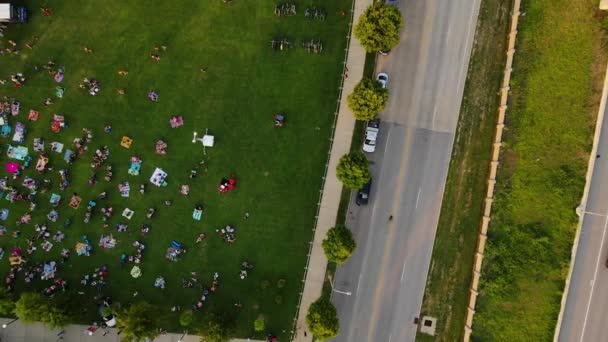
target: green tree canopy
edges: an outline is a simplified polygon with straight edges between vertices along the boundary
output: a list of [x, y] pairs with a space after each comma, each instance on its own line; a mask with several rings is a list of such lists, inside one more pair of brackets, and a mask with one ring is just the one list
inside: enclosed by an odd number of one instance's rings
[[338, 264], [344, 263], [352, 254], [356, 246], [356, 245], [351, 232], [345, 225], [337, 225], [329, 230], [325, 239], [323, 240], [322, 245], [326, 256], [329, 260]]
[[336, 309], [328, 299], [322, 298], [311, 304], [306, 317], [306, 322], [314, 337], [320, 340], [325, 340], [337, 336], [339, 329], [339, 322]]
[[5, 288], [0, 288], [0, 314], [3, 318], [4, 317], [10, 316], [14, 314], [15, 307], [15, 303], [13, 299], [10, 295], [6, 290]]
[[362, 152], [354, 152], [349, 154], [342, 156], [336, 168], [337, 177], [348, 189], [360, 189], [372, 178], [368, 166], [369, 162]]
[[363, 78], [355, 87], [352, 93], [347, 98], [348, 105], [357, 120], [365, 121], [375, 119], [378, 113], [384, 109], [388, 100], [388, 93], [386, 89], [383, 89], [380, 83], [374, 80], [367, 78]]
[[142, 341], [148, 339], [152, 340], [159, 335], [159, 330], [161, 319], [160, 310], [153, 305], [142, 301], [131, 305], [126, 309], [120, 310], [117, 316], [117, 327], [121, 332], [121, 338], [126, 341]]
[[209, 321], [206, 328], [199, 332], [200, 337], [200, 342], [224, 342], [228, 341], [227, 334], [224, 328], [218, 323], [214, 321]]
[[367, 8], [363, 15], [360, 18], [354, 29], [354, 34], [364, 48], [368, 52], [386, 51], [391, 49], [399, 43], [399, 33], [403, 25], [403, 20], [400, 12], [398, 8], [394, 6], [388, 6], [378, 1], [377, 3]]
[[182, 327], [187, 327], [191, 325], [194, 317], [193, 316], [193, 311], [191, 310], [184, 310], [181, 314], [180, 313], [179, 322]]
[[15, 305], [15, 309], [14, 311], [18, 318], [24, 322], [41, 322], [46, 324], [53, 328], [61, 327], [67, 325], [70, 319], [67, 313], [56, 305], [56, 303], [44, 297], [40, 293], [23, 292]]
[[259, 316], [254, 322], [254, 329], [256, 332], [260, 332], [264, 331], [265, 327], [265, 321], [263, 316]]

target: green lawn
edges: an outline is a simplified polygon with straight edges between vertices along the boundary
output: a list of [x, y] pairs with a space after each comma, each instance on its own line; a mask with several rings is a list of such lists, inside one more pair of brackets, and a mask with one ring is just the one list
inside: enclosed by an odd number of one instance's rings
[[417, 341], [455, 341], [462, 340], [472, 272], [473, 262], [486, 192], [492, 142], [494, 137], [499, 99], [498, 93], [501, 86], [506, 56], [505, 52], [512, 8], [512, 0], [482, 0], [476, 34], [470, 62], [467, 81], [459, 119], [458, 128], [445, 190], [442, 208], [422, 308], [422, 316], [429, 315], [438, 318], [436, 335], [432, 337], [424, 334], [418, 334]]
[[[220, 287], [197, 316], [194, 324], [200, 327], [211, 314], [219, 316], [233, 328], [233, 336], [254, 337], [253, 320], [263, 314], [267, 328], [285, 340], [290, 332], [313, 225], [341, 74], [348, 18], [339, 14], [350, 9], [350, 1], [308, 1], [306, 5], [322, 5], [328, 13], [326, 22], [307, 21], [303, 15], [305, 4], [298, 4], [298, 16], [281, 18], [273, 16], [274, 0], [234, 1], [228, 6], [219, 1], [121, 1], [85, 2], [65, 0], [47, 2], [54, 15], [44, 18], [38, 9], [39, 2], [26, 1], [33, 12], [30, 23], [10, 27], [5, 38], [17, 41], [20, 54], [0, 56], [0, 78], [21, 71], [28, 78], [21, 90], [12, 88], [9, 82], [0, 87], [0, 95], [18, 98], [23, 111], [9, 123], [25, 122], [28, 109], [40, 110], [40, 121], [27, 123], [26, 145], [31, 149], [33, 138], [44, 137], [47, 143], [58, 140], [68, 147], [84, 126], [94, 131], [92, 150], [107, 145], [110, 149], [109, 163], [114, 167], [114, 178], [110, 183], [103, 181], [103, 171], [98, 171], [99, 183], [89, 188], [91, 151], [82, 156], [69, 168], [73, 181], [65, 192], [58, 192], [58, 170], [68, 167], [59, 154], [48, 152], [54, 170], [41, 175], [31, 168], [22, 173], [38, 180], [52, 179], [53, 190], [37, 195], [33, 223], [42, 223], [50, 209], [48, 201], [51, 191], [63, 195], [58, 222], [48, 225], [53, 233], [59, 228], [68, 234], [64, 243], [56, 244], [48, 254], [40, 249], [28, 258], [28, 265], [58, 259], [62, 246], [73, 250], [69, 263], [59, 266], [59, 275], [70, 282], [69, 294], [77, 297], [82, 306], [72, 308], [86, 324], [97, 318], [92, 297], [98, 292], [80, 285], [81, 278], [103, 264], [109, 267], [108, 284], [104, 292], [123, 304], [133, 301], [132, 294], [158, 305], [168, 315], [167, 328], [178, 331], [177, 316], [168, 310], [176, 304], [189, 308], [201, 294], [199, 289], [182, 289], [180, 280], [192, 271], [199, 272], [202, 282], [210, 285], [214, 271], [220, 273]], [[14, 223], [27, 209], [27, 204], [1, 201], [0, 208], [9, 208], [8, 235], [0, 239], [0, 246], [6, 250], [16, 246], [26, 247], [25, 239], [34, 235], [32, 224], [21, 226], [22, 238], [13, 239]], [[44, 65], [50, 58], [65, 69], [66, 96], [45, 109], [41, 101], [53, 95], [56, 84], [44, 69], [36, 73], [33, 67]], [[83, 224], [84, 206], [75, 211], [66, 205], [71, 193], [78, 192], [87, 202], [103, 191], [109, 192], [109, 199], [99, 202], [90, 224]], [[139, 239], [146, 243], [141, 278], [134, 279], [128, 274], [132, 264], [120, 268], [120, 254], [133, 254], [132, 242]], [[168, 187], [156, 188], [150, 185], [142, 197], [136, 189], [148, 179], [156, 166], [168, 172]], [[216, 144], [204, 158], [201, 144], [191, 144], [192, 132], [208, 129], [216, 136]], [[163, 257], [172, 239], [182, 242], [188, 251], [178, 263], [171, 263]], [[322, 55], [308, 54], [298, 46], [303, 39], [319, 38], [325, 43]], [[75, 256], [74, 245], [85, 233], [96, 248], [90, 257]], [[235, 174], [239, 183], [235, 191], [220, 195], [215, 188], [221, 177]], [[93, 98], [77, 87], [84, 77], [100, 80], [101, 93]], [[126, 206], [136, 211], [127, 233], [117, 233], [113, 225], [124, 221], [119, 215]], [[237, 229], [237, 242], [228, 246], [214, 231], [229, 223]], [[112, 232], [119, 241], [117, 248], [108, 251], [97, 248], [97, 241], [103, 232]], [[70, 127], [60, 133], [51, 133], [49, 121], [54, 112], [64, 114]], [[286, 35], [296, 47], [281, 54], [270, 49], [270, 40]], [[138, 156], [144, 159], [141, 176], [128, 176], [129, 157]], [[103, 229], [99, 208], [112, 205], [115, 213], [110, 228]], [[161, 137], [169, 143], [168, 156], [157, 156], [154, 151], [154, 142]], [[249, 260], [257, 267], [242, 281], [238, 275], [242, 260]], [[275, 129], [272, 118], [277, 110], [287, 113], [287, 126]], [[132, 188], [130, 198], [120, 198], [116, 184], [128, 180]], [[182, 114], [185, 126], [171, 130], [168, 121], [172, 114]], [[194, 205], [203, 204], [206, 210], [201, 222], [190, 218]], [[155, 45], [167, 45], [158, 64], [149, 57]], [[188, 179], [192, 166], [205, 158], [206, 163], [196, 179]], [[123, 134], [135, 139], [130, 150], [118, 146]], [[155, 277], [163, 275], [168, 285], [164, 291], [153, 287]], [[156, 90], [161, 98], [156, 104], [145, 98], [149, 90]], [[179, 184], [189, 184], [193, 190], [187, 197], [179, 194]], [[145, 222], [153, 228], [147, 237], [140, 237], [139, 228]], [[145, 220], [145, 209], [156, 206], [157, 212], [153, 220]], [[208, 233], [207, 241], [197, 246], [194, 242], [200, 232]], [[47, 287], [49, 282], [37, 281], [31, 289]], [[73, 225], [64, 230], [63, 221], [71, 216]], [[8, 262], [1, 263], [0, 274], [8, 273]], [[105, 123], [113, 126], [112, 133], [103, 133]], [[39, 37], [32, 50], [23, 46]], [[30, 289], [23, 284], [21, 275], [17, 290]], [[128, 70], [128, 76], [117, 75], [119, 69]], [[118, 88], [126, 89], [126, 96], [117, 95]], [[1, 138], [3, 150], [11, 138]], [[278, 279], [285, 279], [285, 287], [277, 287]], [[165, 199], [174, 201], [170, 208], [163, 205]], [[84, 47], [93, 48], [93, 54], [85, 54]], [[234, 308], [234, 302], [241, 301], [243, 308]], [[23, 175], [13, 184], [20, 186]], [[4, 152], [0, 161], [8, 161]]]
[[521, 18], [507, 121], [492, 217], [489, 232], [473, 329], [473, 339], [480, 341], [547, 341], [552, 339], [558, 314], [575, 231], [578, 220], [574, 210], [581, 200], [599, 94], [598, 80], [602, 78], [605, 65], [605, 52], [601, 46], [605, 37], [599, 29], [595, 0], [540, 0], [523, 2], [522, 7], [527, 16]]

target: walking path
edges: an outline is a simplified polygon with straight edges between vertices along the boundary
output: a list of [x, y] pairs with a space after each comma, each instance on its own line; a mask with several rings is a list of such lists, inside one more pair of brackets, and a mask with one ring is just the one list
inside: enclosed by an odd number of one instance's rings
[[[109, 333], [103, 337], [103, 329], [98, 329], [91, 337], [86, 333], [87, 326], [81, 325], [70, 325], [64, 329], [63, 339], [59, 341], [58, 332], [63, 329], [57, 329], [51, 330], [46, 326], [40, 323], [28, 324], [24, 324], [19, 321], [10, 323], [13, 319], [0, 318], [0, 325], [9, 323], [6, 328], [0, 328], [0, 337], [2, 342], [53, 342], [57, 341], [72, 342], [119, 342], [120, 338], [117, 334], [117, 329], [109, 329]], [[177, 342], [181, 340], [183, 342], [198, 342], [200, 338], [194, 335], [170, 334], [157, 337], [153, 342]], [[245, 339], [235, 339], [230, 342], [261, 342], [259, 341]]]
[[[359, 43], [354, 37], [351, 29], [351, 34], [346, 62], [345, 75], [340, 101], [337, 121], [334, 132], [333, 143], [331, 147], [329, 162], [320, 204], [312, 248], [310, 253], [304, 288], [299, 308], [293, 342], [307, 342], [312, 341], [312, 334], [308, 332], [305, 319], [309, 306], [321, 296], [328, 261], [325, 257], [321, 243], [330, 227], [335, 226], [342, 188], [342, 183], [337, 179], [335, 170], [340, 158], [349, 152], [356, 120], [347, 105], [346, 99], [363, 76], [366, 53]], [[368, 6], [372, 4], [373, 0], [354, 0], [353, 11], [353, 25]]]

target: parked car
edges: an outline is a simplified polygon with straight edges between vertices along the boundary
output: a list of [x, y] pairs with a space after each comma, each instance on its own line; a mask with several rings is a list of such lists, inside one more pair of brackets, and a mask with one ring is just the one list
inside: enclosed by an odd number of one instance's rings
[[379, 73], [376, 78], [377, 80], [381, 85], [383, 89], [386, 89], [388, 85], [389, 77], [387, 73], [381, 72], [383, 73]]
[[397, 6], [398, 2], [398, 0], [386, 0], [385, 3], [386, 5], [390, 5]]
[[390, 49], [388, 50], [382, 50], [378, 51], [379, 54], [383, 56], [388, 56], [391, 50]]
[[360, 189], [359, 189], [357, 194], [356, 201], [356, 205], [367, 205], [369, 201], [369, 198], [371, 190], [371, 184], [372, 180], [371, 179]]
[[17, 22], [22, 23], [27, 21], [27, 12], [26, 8], [22, 6], [18, 6], [8, 3], [0, 3], [0, 22]]
[[365, 152], [372, 153], [375, 151], [377, 138], [378, 138], [380, 121], [379, 119], [374, 119], [376, 120], [371, 120], [367, 122], [365, 133], [365, 137], [362, 150]]

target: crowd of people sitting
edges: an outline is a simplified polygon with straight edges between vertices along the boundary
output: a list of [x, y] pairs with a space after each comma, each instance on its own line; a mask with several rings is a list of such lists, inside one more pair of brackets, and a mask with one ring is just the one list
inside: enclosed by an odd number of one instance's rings
[[[70, 267], [71, 250], [83, 257], [90, 256], [94, 248], [110, 249], [120, 243], [108, 229], [115, 209], [108, 202], [108, 194], [104, 191], [96, 198], [90, 197], [81, 203], [86, 204], [83, 223], [88, 224], [94, 219], [98, 200], [104, 232], [91, 237], [99, 237], [98, 243], [93, 246], [86, 235], [80, 236], [75, 248], [65, 246], [65, 241], [75, 241], [68, 228], [72, 223], [72, 217], [65, 219], [64, 230], [50, 229], [46, 222], [34, 225], [34, 234], [25, 239], [27, 246], [26, 253], [28, 258], [34, 254], [59, 250], [60, 264], [69, 264], [61, 267]], [[62, 142], [66, 144], [64, 159], [68, 166], [57, 171], [59, 180], [58, 184], [48, 175], [53, 169], [54, 153], [63, 153], [64, 144], [57, 142], [50, 143], [50, 154], [45, 153], [45, 142], [43, 138], [36, 138], [32, 147], [44, 162], [40, 169], [39, 180], [25, 179], [22, 186], [30, 191], [22, 191], [10, 185], [8, 177], [0, 178], [0, 192], [11, 202], [22, 201], [29, 203], [30, 212], [36, 207], [36, 195], [51, 190], [56, 184], [62, 192], [70, 186], [70, 167], [77, 159], [86, 154], [93, 139], [93, 131], [82, 127], [82, 135], [71, 140], [73, 149], [69, 148], [69, 140]], [[68, 281], [54, 275], [58, 264], [53, 259], [45, 263], [27, 262], [19, 246], [11, 249], [10, 258], [11, 268], [5, 280], [7, 290], [13, 291], [18, 274], [23, 273], [26, 285], [38, 278], [49, 281], [41, 292], [49, 298], [68, 288]], [[215, 272], [210, 286], [203, 283], [196, 272], [191, 272], [189, 276], [182, 279], [182, 288], [198, 288], [201, 292], [192, 306], [193, 310], [200, 311], [219, 286], [219, 274]], [[112, 165], [107, 165], [110, 154], [109, 146], [102, 146], [91, 154], [92, 161], [89, 165], [93, 170], [87, 182], [92, 187], [98, 183], [97, 171], [103, 170], [103, 180], [110, 183], [115, 175]], [[152, 225], [148, 222], [141, 224], [140, 237], [130, 245], [135, 249], [131, 254], [121, 253], [120, 263], [123, 267], [128, 263], [140, 266], [146, 246], [144, 241], [152, 231]], [[82, 276], [80, 283], [81, 289], [93, 288], [101, 292], [107, 284], [109, 267], [105, 264]], [[60, 204], [61, 196], [53, 193], [55, 200], [50, 202], [52, 206], [46, 217], [51, 226], [59, 220], [60, 212], [62, 217], [67, 216]], [[99, 95], [102, 85], [96, 78], [84, 78], [78, 86], [93, 96]], [[176, 262], [187, 252], [180, 242], [174, 240], [167, 250], [166, 259]], [[56, 67], [55, 61], [50, 60], [43, 67], [57, 83], [63, 82], [65, 67]], [[0, 115], [18, 115], [20, 103], [16, 100], [0, 102]], [[224, 241], [231, 244], [236, 242], [236, 230], [231, 224], [215, 231]], [[61, 113], [52, 115], [51, 128], [52, 134], [59, 133], [67, 126], [65, 114]], [[229, 179], [223, 178], [217, 188], [221, 194], [235, 189], [236, 178], [232, 175]], [[164, 138], [156, 140], [154, 151], [158, 155], [167, 155], [168, 143]], [[21, 71], [9, 76], [15, 88], [21, 88], [27, 79]], [[125, 239], [130, 235], [129, 224], [123, 222], [115, 223], [116, 232], [127, 234], [119, 235]], [[14, 230], [9, 234], [7, 226], [0, 226], [0, 236], [23, 238], [20, 230]], [[242, 262], [239, 277], [244, 280], [254, 267], [248, 262]], [[182, 115], [173, 115], [170, 120], [170, 127], [177, 128], [184, 124]], [[129, 197], [130, 186], [128, 181], [122, 181], [119, 186], [120, 196]], [[40, 98], [44, 107], [56, 107], [53, 98], [41, 96], [36, 102], [40, 106]], [[27, 212], [16, 222], [17, 226], [32, 224], [32, 216]], [[193, 167], [187, 176], [191, 179], [197, 178], [199, 169], [207, 170], [202, 163]], [[167, 282], [164, 276], [157, 276], [154, 282], [156, 288], [165, 289]], [[13, 180], [19, 179], [28, 165], [26, 160], [13, 175]], [[160, 100], [158, 91], [150, 90], [146, 96], [152, 103]], [[64, 87], [57, 86], [55, 96], [59, 98], [69, 94]], [[149, 207], [145, 215], [147, 220], [152, 220], [156, 212], [155, 207]], [[81, 198], [75, 192], [72, 198], [78, 198], [71, 207], [76, 210], [80, 205]], [[201, 232], [196, 239], [196, 244], [205, 241], [208, 235]], [[146, 194], [146, 183], [138, 183], [140, 195]], [[158, 50], [149, 56], [158, 63], [161, 57]], [[28, 124], [39, 119], [37, 110], [28, 120]], [[112, 126], [106, 123], [102, 130], [108, 134], [112, 132]], [[5, 250], [0, 247], [0, 260], [4, 257]], [[119, 76], [126, 76], [128, 72], [120, 69]], [[166, 198], [165, 204], [168, 208], [173, 202]], [[138, 228], [139, 222], [126, 221]], [[202, 206], [196, 206], [196, 210], [202, 215]], [[92, 53], [91, 49], [85, 47], [85, 53]], [[31, 260], [40, 259], [37, 254]], [[123, 96], [126, 91], [118, 89]], [[204, 243], [197, 246], [203, 249]], [[148, 148], [153, 148], [148, 141]], [[80, 172], [77, 167], [73, 172]]]

